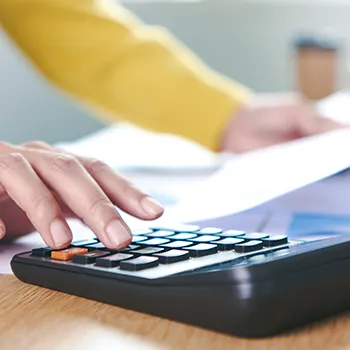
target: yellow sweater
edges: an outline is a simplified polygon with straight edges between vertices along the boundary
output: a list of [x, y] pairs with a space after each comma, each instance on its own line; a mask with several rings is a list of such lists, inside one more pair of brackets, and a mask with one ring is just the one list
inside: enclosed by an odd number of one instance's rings
[[153, 130], [178, 134], [198, 142], [212, 149], [218, 149], [219, 139], [228, 119], [245, 100], [248, 93], [246, 89], [212, 71], [188, 50], [161, 28], [146, 25], [112, 0], [0, 0], [0, 23], [8, 34], [37, 68], [54, 84], [82, 102], [101, 110], [112, 120], [123, 119]]

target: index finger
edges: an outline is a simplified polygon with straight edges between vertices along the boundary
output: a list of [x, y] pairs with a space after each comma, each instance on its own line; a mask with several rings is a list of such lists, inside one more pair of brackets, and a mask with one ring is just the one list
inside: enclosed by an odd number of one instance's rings
[[89, 226], [96, 235], [108, 248], [115, 249], [119, 249], [128, 245], [131, 241], [131, 232], [112, 203], [97, 183], [80, 163], [73, 157], [60, 153], [46, 152], [42, 152], [34, 150], [30, 151], [23, 151], [33, 167], [40, 177], [64, 202], [85, 224]]

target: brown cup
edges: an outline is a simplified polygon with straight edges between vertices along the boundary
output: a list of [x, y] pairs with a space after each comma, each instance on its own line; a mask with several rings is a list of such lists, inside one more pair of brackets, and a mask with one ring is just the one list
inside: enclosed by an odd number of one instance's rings
[[308, 41], [301, 44], [297, 45], [296, 58], [296, 77], [299, 91], [304, 98], [312, 100], [320, 100], [330, 95], [336, 91], [337, 87], [338, 50], [335, 45], [313, 42]]

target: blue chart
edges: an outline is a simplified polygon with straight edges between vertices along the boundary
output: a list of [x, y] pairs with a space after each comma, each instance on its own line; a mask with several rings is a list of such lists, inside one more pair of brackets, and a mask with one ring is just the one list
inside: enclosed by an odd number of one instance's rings
[[322, 213], [294, 212], [287, 231], [289, 236], [294, 238], [303, 237], [307, 236], [313, 239], [325, 238], [330, 236], [339, 235], [339, 231], [350, 231], [350, 215], [341, 215]]

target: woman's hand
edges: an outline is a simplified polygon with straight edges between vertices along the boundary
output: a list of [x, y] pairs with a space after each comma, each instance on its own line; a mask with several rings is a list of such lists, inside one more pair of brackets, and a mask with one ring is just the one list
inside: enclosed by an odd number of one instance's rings
[[162, 216], [163, 208], [148, 195], [138, 189], [103, 163], [97, 160], [74, 156], [63, 151], [55, 149], [43, 142], [32, 142], [16, 146], [0, 141], [0, 238], [12, 239], [37, 230], [47, 245], [56, 249], [63, 248], [69, 245], [72, 239], [72, 233], [66, 221], [66, 217], [75, 217], [82, 220], [108, 248], [117, 249], [127, 246], [131, 241], [132, 237], [129, 229], [117, 211], [115, 205], [124, 211], [143, 220], [152, 220]]
[[338, 129], [344, 126], [324, 117], [320, 116], [312, 105], [304, 102], [297, 98], [292, 98], [278, 94], [272, 96], [258, 95], [251, 100], [249, 104], [241, 108], [233, 117], [230, 121], [224, 134], [222, 145], [223, 150], [239, 153], [267, 147], [305, 137], [316, 135]]

